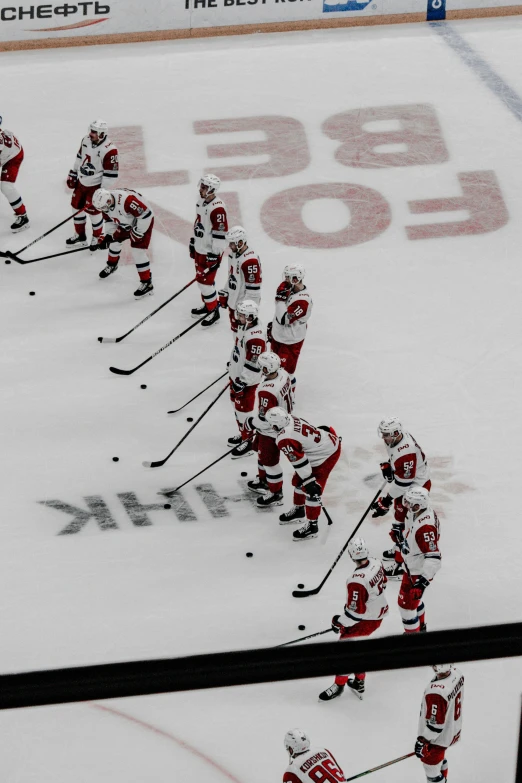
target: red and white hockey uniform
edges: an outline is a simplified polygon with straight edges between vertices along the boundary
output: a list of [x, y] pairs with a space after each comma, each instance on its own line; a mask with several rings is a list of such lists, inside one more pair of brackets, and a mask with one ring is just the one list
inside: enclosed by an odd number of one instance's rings
[[15, 135], [10, 131], [6, 129], [0, 129], [0, 190], [8, 201], [14, 212], [18, 216], [26, 215], [26, 208], [19, 192], [13, 183], [16, 182], [19, 170], [24, 158], [24, 154], [22, 146]]
[[258, 356], [266, 350], [266, 330], [258, 323], [239, 329], [235, 337], [235, 344], [230, 357], [229, 374], [232, 382], [241, 382], [247, 385], [239, 395], [231, 389], [231, 400], [234, 405], [237, 424], [244, 440], [249, 436], [244, 430], [244, 424], [248, 414], [254, 411], [257, 387], [262, 377], [261, 370], [257, 362]]
[[[217, 309], [218, 301], [215, 286], [215, 279], [222, 255], [226, 247], [226, 234], [228, 230], [228, 220], [226, 206], [222, 200], [216, 196], [208, 204], [202, 198], [198, 199], [196, 206], [196, 218], [194, 224], [194, 247], [193, 256], [195, 264], [196, 278], [203, 304], [209, 312]], [[207, 261], [208, 253], [216, 255], [217, 260]]]
[[119, 174], [118, 151], [115, 145], [107, 138], [94, 146], [88, 134], [82, 140], [81, 144], [71, 171], [76, 173], [79, 183], [85, 187], [96, 189], [100, 187], [111, 190]]
[[366, 566], [359, 566], [349, 578], [346, 583], [347, 589], [347, 598], [343, 617], [341, 614], [339, 622], [348, 628], [364, 620], [380, 620], [388, 613], [388, 604], [385, 593], [387, 580], [381, 560], [369, 558]]
[[404, 432], [400, 441], [395, 446], [389, 446], [385, 444], [388, 452], [388, 459], [394, 474], [394, 480], [386, 486], [388, 494], [394, 499], [402, 496], [410, 486], [415, 485], [424, 486], [430, 479], [430, 472], [426, 458], [421, 448], [411, 434]]
[[112, 237], [109, 247], [108, 265], [116, 265], [120, 259], [122, 241], [129, 238], [135, 263], [141, 281], [151, 280], [150, 265], [149, 260], [145, 251], [149, 247], [154, 223], [154, 213], [144, 197], [138, 191], [123, 188], [110, 191], [114, 199], [114, 204], [103, 216], [106, 222], [104, 232]]
[[341, 441], [332, 428], [315, 428], [303, 419], [293, 416], [290, 425], [276, 435], [276, 443], [279, 449], [286, 455], [295, 471], [292, 483], [294, 487], [293, 501], [295, 506], [301, 506], [306, 505], [306, 518], [310, 521], [317, 521], [321, 511], [321, 505], [320, 498], [308, 498], [301, 486], [302, 481], [313, 475], [320, 486], [324, 490], [330, 473], [339, 459], [341, 451]]
[[280, 451], [275, 442], [276, 434], [272, 428], [265, 421], [266, 412], [276, 406], [283, 408], [286, 412], [291, 413], [294, 404], [293, 395], [293, 387], [291, 379], [288, 373], [280, 368], [277, 372], [276, 378], [268, 380], [264, 376], [257, 389], [258, 407], [258, 414], [253, 417], [252, 424], [259, 434], [257, 447], [258, 455], [258, 475], [261, 480], [266, 480], [270, 493], [276, 493], [282, 491], [283, 481], [283, 476], [280, 466]]
[[346, 780], [343, 771], [330, 751], [326, 749], [310, 749], [309, 751], [299, 754], [292, 759], [283, 776], [283, 783], [316, 783], [319, 781], [329, 781], [341, 783]]
[[309, 293], [305, 286], [304, 289], [290, 295], [286, 301], [282, 301], [276, 300], [276, 309], [272, 329], [273, 338], [277, 343], [288, 344], [298, 343], [303, 341], [306, 335], [307, 327], [307, 322], [311, 315], [313, 303]]
[[431, 744], [447, 748], [460, 740], [462, 725], [462, 713], [464, 686], [464, 677], [461, 671], [456, 667], [452, 666], [450, 675], [442, 679], [433, 678], [425, 690], [422, 701], [418, 729], [418, 735], [428, 740]]
[[412, 510], [408, 510], [405, 522], [404, 538], [401, 547], [403, 558], [406, 563], [411, 574], [417, 576], [422, 576], [431, 581], [441, 566], [441, 555], [438, 544], [440, 536], [440, 525], [436, 512], [428, 506], [416, 518]]
[[228, 306], [233, 312], [238, 304], [246, 299], [252, 300], [259, 304], [261, 297], [262, 272], [260, 259], [254, 251], [247, 247], [244, 253], [237, 257], [235, 253], [231, 253], [229, 259], [229, 267], [227, 283], [224, 290], [228, 292]]

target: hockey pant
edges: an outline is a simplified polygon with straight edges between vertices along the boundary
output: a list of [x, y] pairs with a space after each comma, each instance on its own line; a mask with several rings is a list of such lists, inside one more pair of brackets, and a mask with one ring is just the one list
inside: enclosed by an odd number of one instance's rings
[[208, 311], [214, 311], [218, 306], [218, 302], [215, 284], [215, 280], [218, 269], [221, 262], [221, 258], [216, 266], [211, 270], [208, 269], [207, 259], [206, 255], [200, 254], [196, 252], [194, 259], [195, 263], [196, 279], [200, 292], [202, 300]]
[[74, 212], [81, 210], [74, 218], [74, 223], [76, 234], [82, 237], [86, 237], [86, 231], [87, 213], [90, 217], [92, 228], [93, 236], [98, 237], [102, 236], [103, 226], [103, 217], [102, 213], [94, 209], [91, 202], [93, 193], [101, 186], [86, 187], [79, 182], [77, 182], [72, 195], [71, 204]]
[[257, 384], [251, 386], [247, 386], [239, 395], [234, 392], [232, 388], [232, 381], [231, 379], [230, 392], [230, 398], [234, 407], [236, 420], [242, 440], [249, 440], [252, 436], [251, 432], [245, 430], [244, 424], [249, 414], [252, 414], [255, 408]]
[[[382, 620], [362, 620], [357, 622], [353, 625], [341, 630], [339, 640], [341, 641], [352, 640], [369, 636], [380, 627]], [[339, 686], [345, 686], [349, 678], [349, 675], [335, 675], [335, 683]], [[358, 672], [353, 674], [356, 678], [364, 680], [366, 676], [366, 672]]]
[[283, 474], [280, 465], [280, 453], [275, 441], [275, 439], [259, 432], [258, 439], [258, 475], [261, 480], [266, 480], [270, 492], [274, 493], [281, 492], [283, 485]]
[[[402, 503], [402, 496], [401, 496], [394, 499], [394, 515], [396, 523], [401, 524], [403, 531], [407, 512], [407, 510]], [[395, 562], [399, 563], [403, 563], [403, 556], [397, 543], [394, 548], [395, 550]], [[431, 480], [429, 480], [422, 485], [429, 492], [431, 489]]]
[[105, 231], [106, 235], [114, 236], [117, 231], [121, 239], [116, 240], [112, 239], [109, 246], [108, 261], [108, 265], [117, 265], [121, 255], [122, 242], [130, 238], [132, 256], [141, 281], [147, 281], [151, 279], [150, 263], [146, 251], [149, 247], [154, 223], [154, 218], [142, 238], [138, 240], [134, 240], [130, 232], [123, 232], [121, 228], [115, 223], [111, 221], [106, 222], [105, 227]]
[[292, 377], [295, 372], [297, 364], [304, 340], [290, 344], [281, 343], [271, 338], [271, 350], [278, 355], [281, 361], [281, 367], [287, 371]]
[[[299, 506], [306, 505], [306, 517], [308, 521], [315, 521], [319, 518], [322, 506], [320, 499], [311, 499], [307, 497], [305, 492], [300, 486], [301, 480], [296, 472], [291, 482], [294, 487], [293, 501], [294, 505]], [[317, 482], [321, 487], [323, 493], [329, 476], [335, 466], [341, 454], [341, 444], [339, 443], [337, 450], [322, 463], [320, 465], [312, 467], [312, 474]]]
[[421, 760], [426, 774], [427, 783], [443, 783], [448, 778], [448, 763], [445, 757], [446, 748], [438, 745], [430, 745], [429, 751], [425, 752]]
[[26, 208], [19, 192], [13, 183], [16, 181], [19, 169], [24, 157], [23, 149], [15, 157], [10, 160], [1, 168], [0, 183], [0, 189], [2, 193], [8, 201], [13, 210], [16, 215], [22, 215], [26, 214]]
[[[398, 600], [398, 604], [405, 633], [416, 633], [420, 631], [420, 625], [425, 623], [425, 607], [422, 599], [414, 599], [411, 595], [411, 590], [413, 586], [407, 573], [402, 575], [402, 580]], [[412, 575], [412, 581], [416, 583], [419, 575]]]

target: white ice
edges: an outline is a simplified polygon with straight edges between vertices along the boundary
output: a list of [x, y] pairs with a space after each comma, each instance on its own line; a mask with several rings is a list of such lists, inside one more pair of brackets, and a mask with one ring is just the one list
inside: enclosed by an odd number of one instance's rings
[[[316, 424], [331, 423], [343, 437], [344, 455], [326, 490], [325, 501], [336, 523], [317, 540], [297, 545], [273, 513], [257, 513], [248, 501], [227, 502], [229, 516], [212, 518], [192, 484], [183, 491], [198, 520], [180, 523], [172, 511], [150, 510], [151, 527], [134, 527], [116, 494], [134, 491], [143, 504], [159, 503], [158, 490], [181, 482], [224, 452], [234, 425], [229, 403], [224, 397], [163, 469], [146, 471], [141, 461], [163, 458], [212, 398], [213, 390], [176, 418], [165, 415], [223, 372], [232, 339], [224, 321], [208, 333], [194, 330], [130, 378], [112, 376], [108, 366], [133, 367], [187, 326], [198, 295], [192, 288], [119, 345], [99, 345], [96, 337], [121, 335], [193, 276], [186, 246], [157, 232], [153, 242], [155, 297], [135, 304], [136, 271], [129, 264], [101, 283], [102, 254], [81, 253], [25, 266], [1, 264], [0, 310], [2, 475], [0, 672], [8, 672], [272, 645], [324, 628], [342, 607], [349, 560], [343, 559], [319, 596], [299, 601], [290, 596], [298, 581], [312, 587], [320, 581], [377, 489], [378, 464], [384, 453], [375, 433], [382, 416], [396, 413], [419, 440], [433, 466], [433, 500], [442, 517], [443, 568], [425, 596], [430, 630], [520, 620], [520, 462], [522, 375], [520, 355], [520, 201], [522, 126], [499, 99], [429, 26], [415, 25], [2, 54], [2, 116], [27, 150], [18, 184], [30, 211], [31, 230], [13, 239], [6, 202], [1, 201], [0, 248], [18, 249], [70, 214], [64, 181], [89, 120], [102, 115], [113, 126], [143, 126], [148, 171], [188, 169], [191, 182], [177, 187], [137, 188], [164, 208], [192, 222], [198, 176], [224, 161], [207, 158], [206, 146], [231, 139], [193, 134], [194, 120], [277, 114], [294, 117], [304, 125], [311, 153], [309, 168], [291, 177], [228, 181], [223, 189], [237, 191], [249, 237], [264, 261], [263, 320], [273, 317], [273, 292], [286, 262], [302, 260], [316, 306], [298, 369], [298, 413]], [[278, 779], [287, 763], [281, 741], [287, 728], [298, 725], [334, 752], [348, 776], [413, 750], [420, 699], [430, 669], [369, 674], [364, 703], [347, 694], [331, 704], [318, 705], [317, 693], [332, 682], [326, 679], [0, 713], [4, 779], [11, 781], [230, 780], [252, 783]], [[302, 250], [281, 245], [264, 232], [260, 218], [261, 203], [283, 189], [322, 182], [355, 182], [380, 191], [391, 205], [392, 225], [373, 241], [337, 250]], [[435, 108], [451, 158], [445, 164], [376, 170], [346, 168], [333, 159], [338, 144], [322, 134], [321, 124], [332, 115], [352, 108], [428, 102]], [[521, 663], [515, 660], [461, 666], [467, 676], [463, 741], [448, 753], [451, 781], [512, 781], [518, 727]], [[452, 239], [408, 240], [403, 226], [464, 216], [412, 216], [407, 201], [461, 195], [456, 172], [494, 170], [510, 217], [501, 231]], [[454, 28], [522, 95], [520, 17], [454, 24]], [[119, 528], [102, 531], [92, 519], [79, 534], [59, 536], [72, 517], [40, 503], [54, 499], [85, 508], [85, 496], [102, 496]], [[255, 459], [222, 462], [201, 478], [223, 496], [240, 494], [240, 470], [255, 476]], [[306, 206], [304, 218], [314, 231], [336, 231], [348, 220], [343, 206], [317, 201]], [[419, 762], [412, 758], [375, 776], [375, 782], [424, 781]], [[375, 554], [388, 547], [388, 518], [361, 529]], [[401, 633], [395, 582], [388, 589], [391, 612], [380, 633]], [[30, 251], [60, 252], [69, 230], [66, 226]], [[260, 139], [259, 134], [237, 133], [237, 141]], [[289, 466], [285, 465], [287, 501], [290, 505]]]

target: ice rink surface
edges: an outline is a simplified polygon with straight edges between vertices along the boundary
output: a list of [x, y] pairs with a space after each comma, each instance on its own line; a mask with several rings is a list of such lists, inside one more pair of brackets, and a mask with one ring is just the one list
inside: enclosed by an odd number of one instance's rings
[[[318, 584], [379, 486], [377, 474], [384, 451], [375, 434], [380, 418], [395, 413], [420, 442], [433, 468], [433, 503], [441, 518], [443, 567], [425, 596], [429, 630], [520, 620], [519, 494], [522, 376], [520, 353], [520, 183], [522, 179], [522, 18], [328, 31], [1, 54], [3, 124], [19, 137], [27, 153], [18, 182], [31, 218], [31, 230], [13, 237], [6, 203], [0, 204], [0, 249], [17, 250], [70, 214], [65, 179], [88, 123], [98, 115], [107, 120], [121, 152], [122, 182], [153, 200], [157, 219], [152, 248], [155, 296], [135, 303], [136, 271], [129, 262], [105, 282], [97, 278], [105, 259], [88, 251], [29, 265], [1, 265], [0, 305], [2, 481], [0, 572], [2, 576], [0, 672], [8, 672], [273, 645], [325, 628], [342, 607], [349, 560], [343, 559], [319, 596], [299, 601], [290, 596], [297, 583]], [[0, 713], [4, 776], [9, 781], [199, 780], [253, 783], [277, 779], [287, 765], [282, 736], [297, 725], [334, 753], [348, 776], [413, 750], [419, 705], [430, 670], [369, 674], [363, 703], [348, 694], [327, 705], [316, 702], [328, 679]], [[298, 368], [297, 414], [342, 433], [344, 453], [324, 496], [336, 524], [313, 541], [295, 545], [273, 511], [256, 511], [239, 472], [255, 476], [255, 458], [222, 462], [183, 490], [182, 501], [165, 511], [157, 491], [176, 486], [223, 453], [235, 422], [225, 396], [163, 469], [145, 470], [141, 461], [162, 459], [222, 387], [218, 385], [176, 417], [166, 416], [225, 370], [232, 339], [224, 319], [208, 333], [196, 328], [129, 378], [113, 376], [107, 367], [132, 368], [189, 325], [198, 296], [194, 286], [120, 344], [100, 345], [96, 337], [121, 335], [192, 278], [187, 248], [200, 175], [206, 170], [222, 175], [222, 191], [264, 263], [262, 318], [272, 320], [273, 295], [286, 262], [303, 262], [315, 307]], [[462, 742], [448, 754], [451, 781], [507, 783], [513, 779], [522, 666], [515, 660], [461, 666], [467, 678]], [[374, 775], [375, 783], [424, 781], [419, 761], [411, 759]], [[377, 556], [388, 544], [389, 519], [365, 522], [361, 531]], [[61, 251], [71, 223], [24, 253], [25, 258]], [[401, 633], [396, 583], [388, 584], [389, 615], [379, 633]], [[289, 464], [284, 464], [286, 507], [291, 504]]]

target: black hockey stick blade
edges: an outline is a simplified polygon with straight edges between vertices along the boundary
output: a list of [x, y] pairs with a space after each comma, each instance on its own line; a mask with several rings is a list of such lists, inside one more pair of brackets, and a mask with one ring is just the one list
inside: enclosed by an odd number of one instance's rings
[[109, 369], [112, 373], [120, 375], [130, 375], [135, 372], [138, 368], [137, 366], [136, 368], [129, 370], [125, 370], [123, 369], [110, 366]]
[[318, 594], [320, 590], [322, 585], [319, 585], [319, 586], [313, 589], [309, 590], [296, 590], [292, 591], [292, 596], [295, 597], [307, 597], [309, 596]]

